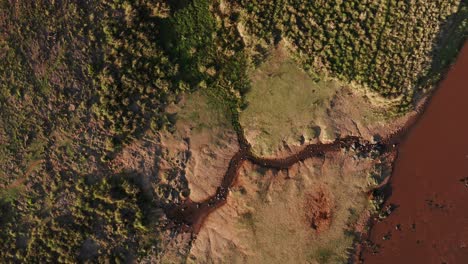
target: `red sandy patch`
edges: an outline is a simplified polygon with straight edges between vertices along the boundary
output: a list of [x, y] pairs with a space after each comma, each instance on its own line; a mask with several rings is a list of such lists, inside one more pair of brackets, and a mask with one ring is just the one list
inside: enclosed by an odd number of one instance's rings
[[319, 187], [316, 191], [306, 194], [304, 206], [307, 221], [313, 229], [314, 229], [318, 232], [324, 231], [328, 229], [331, 223], [332, 219], [332, 209], [334, 205], [331, 193], [323, 187]]

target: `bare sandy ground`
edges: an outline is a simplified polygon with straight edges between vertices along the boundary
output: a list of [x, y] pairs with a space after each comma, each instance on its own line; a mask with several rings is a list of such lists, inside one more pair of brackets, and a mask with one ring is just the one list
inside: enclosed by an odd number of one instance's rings
[[353, 152], [339, 152], [327, 154], [324, 158], [313, 158], [294, 165], [288, 170], [271, 170], [245, 163], [236, 184], [232, 189], [226, 204], [209, 215], [193, 244], [188, 262], [199, 263], [321, 263], [325, 260], [333, 262], [345, 261], [348, 255], [348, 249], [353, 243], [353, 237], [346, 234], [346, 230], [351, 233], [361, 214], [368, 208], [367, 193], [371, 185], [368, 181], [369, 174], [374, 171], [378, 162], [368, 158], [357, 158]]

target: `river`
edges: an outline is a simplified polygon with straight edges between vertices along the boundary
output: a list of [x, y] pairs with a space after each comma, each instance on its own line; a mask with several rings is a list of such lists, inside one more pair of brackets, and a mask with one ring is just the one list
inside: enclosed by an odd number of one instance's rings
[[397, 209], [383, 221], [375, 223], [370, 232], [370, 240], [374, 245], [375, 252], [368, 247], [361, 256], [365, 263], [448, 263], [468, 263], [468, 44], [465, 44], [457, 60], [435, 92], [423, 114], [410, 130], [399, 146], [398, 153], [390, 183], [392, 192], [385, 204], [395, 205]]

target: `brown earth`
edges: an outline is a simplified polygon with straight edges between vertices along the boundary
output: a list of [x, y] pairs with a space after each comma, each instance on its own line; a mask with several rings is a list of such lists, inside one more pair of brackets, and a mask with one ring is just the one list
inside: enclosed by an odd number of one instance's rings
[[157, 135], [153, 135], [149, 133], [142, 140], [135, 141], [125, 147], [113, 160], [111, 166], [115, 173], [119, 173], [123, 171], [135, 171], [145, 176], [146, 177], [150, 177], [157, 174], [157, 161], [156, 154], [158, 151], [159, 142], [153, 141], [158, 139]]
[[319, 232], [324, 231], [328, 229], [331, 223], [332, 219], [332, 210], [334, 206], [334, 202], [333, 197], [329, 190], [324, 187], [317, 187], [306, 195], [304, 208], [307, 221], [313, 229]]
[[202, 92], [197, 92], [192, 94], [183, 96], [179, 102], [168, 107], [168, 113], [175, 116], [174, 131], [163, 131], [158, 133], [159, 145], [161, 151], [159, 161], [159, 177], [163, 179], [167, 178], [176, 171], [186, 180], [190, 191], [189, 197], [193, 201], [200, 202], [214, 195], [222, 180], [231, 158], [239, 150], [236, 132], [232, 127], [229, 118], [225, 115], [226, 110], [214, 105], [213, 98]]
[[321, 157], [311, 157], [301, 162], [296, 162], [287, 169], [276, 169], [254, 164], [246, 160], [238, 171], [238, 177], [222, 205], [208, 214], [193, 242], [189, 257], [189, 263], [322, 263], [325, 258], [331, 263], [344, 262], [348, 255], [348, 249], [353, 245], [353, 237], [344, 230], [353, 230], [359, 215], [367, 209], [367, 191], [372, 187], [367, 185], [369, 173], [373, 171], [378, 161], [366, 158], [356, 158], [356, 152], [351, 150], [330, 152]]
[[329, 105], [326, 110], [325, 123], [334, 131], [337, 136], [345, 137], [346, 136], [358, 136], [365, 140], [372, 141], [378, 138], [388, 138], [392, 136], [408, 123], [408, 121], [417, 115], [417, 110], [424, 104], [424, 100], [421, 100], [420, 104], [412, 111], [404, 115], [392, 115], [388, 113], [392, 111], [392, 101], [384, 99], [374, 93], [369, 91], [361, 87], [352, 87], [344, 86], [334, 94], [330, 101]]
[[258, 157], [252, 153], [251, 147], [242, 135], [238, 135], [241, 149], [231, 158], [229, 165], [215, 194], [201, 202], [197, 202], [190, 199], [186, 199], [180, 203], [172, 204], [168, 204], [164, 209], [168, 218], [172, 220], [175, 228], [183, 227], [187, 231], [198, 233], [206, 217], [217, 209], [225, 204], [229, 193], [229, 189], [236, 181], [238, 177], [238, 173], [245, 161], [270, 169], [283, 170], [289, 170], [293, 165], [311, 158], [318, 157], [322, 157], [327, 153], [331, 153], [338, 152], [342, 150], [351, 150], [356, 152], [356, 158], [362, 156], [367, 158], [370, 155], [380, 155], [394, 151], [395, 144], [392, 143], [395, 139], [384, 140], [383, 142], [371, 143], [367, 141], [362, 141], [357, 137], [350, 136], [343, 138], [339, 138], [331, 143], [320, 143], [308, 145], [300, 151], [287, 157], [270, 159]]
[[427, 107], [425, 112], [411, 130], [400, 147], [393, 174], [390, 182], [392, 191], [386, 205], [394, 204], [397, 208], [389, 217], [373, 226], [367, 246], [362, 255], [363, 263], [468, 263], [468, 189], [463, 180], [468, 174], [468, 124], [465, 120], [468, 114], [468, 88], [467, 83], [468, 55], [468, 45], [464, 45], [456, 63], [441, 83]]

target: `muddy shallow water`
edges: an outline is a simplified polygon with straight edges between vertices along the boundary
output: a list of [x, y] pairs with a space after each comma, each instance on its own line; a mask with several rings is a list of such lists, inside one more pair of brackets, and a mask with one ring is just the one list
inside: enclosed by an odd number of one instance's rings
[[365, 263], [468, 263], [468, 72], [468, 44], [465, 44], [455, 64], [441, 83], [423, 114], [399, 146], [399, 150], [392, 177], [390, 181], [392, 193], [386, 203], [396, 205], [397, 209], [386, 219], [375, 224], [371, 230], [370, 239], [374, 244], [373, 249], [367, 248], [363, 253], [362, 257]]

